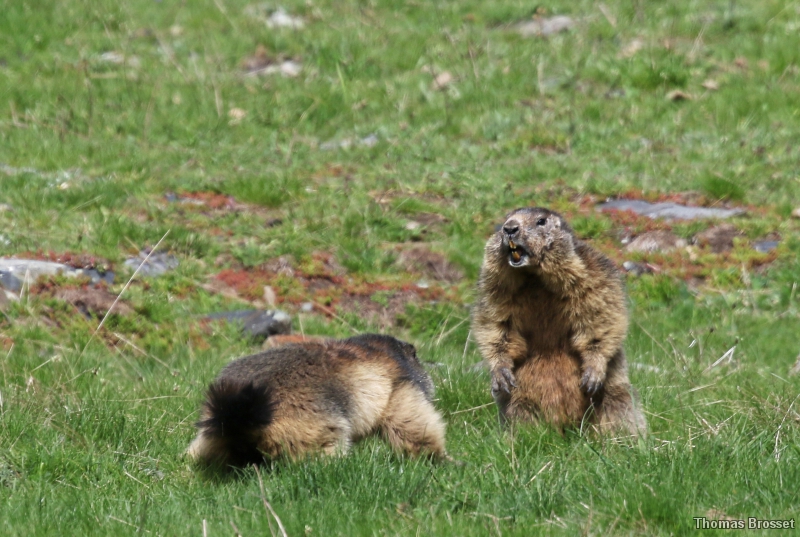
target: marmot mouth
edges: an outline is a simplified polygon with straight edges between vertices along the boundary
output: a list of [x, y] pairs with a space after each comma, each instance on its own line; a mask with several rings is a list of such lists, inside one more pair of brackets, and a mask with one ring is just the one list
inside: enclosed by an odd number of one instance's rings
[[513, 267], [520, 267], [528, 264], [529, 256], [527, 252], [513, 241], [514, 240], [508, 239], [509, 253], [509, 264]]

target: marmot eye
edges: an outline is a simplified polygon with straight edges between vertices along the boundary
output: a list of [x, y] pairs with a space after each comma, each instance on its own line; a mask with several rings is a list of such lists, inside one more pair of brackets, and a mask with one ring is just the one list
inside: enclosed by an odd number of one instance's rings
[[546, 218], [540, 218], [536, 223], [537, 226], [544, 226], [546, 223]]

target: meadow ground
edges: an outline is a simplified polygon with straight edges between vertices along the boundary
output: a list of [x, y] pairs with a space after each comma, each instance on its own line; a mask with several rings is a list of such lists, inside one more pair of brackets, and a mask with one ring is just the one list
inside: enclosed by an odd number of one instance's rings
[[[568, 2], [283, 1], [280, 5], [239, 0], [166, 1], [0, 0], [0, 255], [55, 259], [116, 270], [109, 296], [119, 295], [132, 272], [123, 260], [150, 246], [178, 257], [179, 267], [158, 278], [135, 278], [120, 299], [131, 308], [99, 325], [105, 309], [65, 300], [67, 291], [95, 289], [62, 277], [27, 286], [4, 304], [0, 327], [0, 532], [4, 535], [263, 535], [280, 531], [263, 503], [268, 501], [290, 535], [378, 535], [685, 534], [695, 531], [694, 517], [800, 519], [800, 377], [789, 374], [800, 348], [798, 220], [790, 215], [800, 202], [800, 10], [798, 2], [717, 0]], [[625, 347], [652, 431], [640, 443], [615, 443], [537, 428], [501, 431], [488, 391], [488, 375], [469, 336], [469, 311], [485, 240], [508, 209], [534, 204], [554, 207], [571, 219], [577, 232], [620, 264], [627, 259], [657, 267], [659, 272], [628, 278], [633, 323]], [[224, 479], [199, 473], [182, 458], [206, 384], [226, 361], [260, 347], [242, 338], [236, 326], [201, 321], [202, 314], [265, 305], [273, 299], [294, 317], [294, 331], [339, 337], [377, 329], [413, 341], [435, 380], [451, 453], [463, 466], [397, 457], [380, 439], [367, 439], [344, 458], [279, 463]], [[619, 239], [658, 228], [689, 240], [714, 222], [659, 223], [627, 213], [598, 213], [595, 203], [618, 196], [742, 208], [728, 252], [697, 244], [668, 253], [628, 254]], [[555, 35], [522, 37], [515, 23], [567, 15], [573, 27]], [[759, 239], [778, 241], [777, 249], [761, 254], [751, 244]], [[289, 16], [303, 21], [301, 29], [274, 25]]]

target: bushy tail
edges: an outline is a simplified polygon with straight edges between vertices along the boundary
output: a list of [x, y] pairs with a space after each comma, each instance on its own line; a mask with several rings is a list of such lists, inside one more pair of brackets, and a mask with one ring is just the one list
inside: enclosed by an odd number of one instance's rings
[[273, 421], [274, 405], [270, 389], [263, 385], [256, 385], [252, 382], [229, 379], [219, 379], [210, 385], [207, 393], [204, 415], [208, 417], [196, 423], [203, 436], [215, 446], [215, 458], [224, 463], [236, 466], [243, 466], [261, 461], [263, 457], [257, 447], [263, 429]]

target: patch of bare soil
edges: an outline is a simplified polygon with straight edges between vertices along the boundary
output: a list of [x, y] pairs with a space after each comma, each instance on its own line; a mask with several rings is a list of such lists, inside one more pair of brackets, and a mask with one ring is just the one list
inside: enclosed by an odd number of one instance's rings
[[448, 261], [446, 257], [441, 253], [432, 251], [428, 245], [420, 244], [402, 250], [398, 257], [397, 264], [405, 270], [414, 273], [419, 274], [426, 278], [449, 283], [456, 283], [464, 278], [464, 273], [459, 267]]
[[127, 316], [133, 314], [134, 310], [122, 301], [114, 302], [117, 298], [117, 296], [103, 289], [86, 287], [88, 288], [58, 288], [53, 295], [56, 298], [72, 304], [87, 318], [102, 318], [109, 312], [116, 315]]
[[744, 235], [733, 225], [728, 223], [724, 223], [705, 230], [695, 235], [694, 241], [699, 247], [709, 247], [713, 253], [722, 253], [732, 250], [734, 246], [734, 238]]

